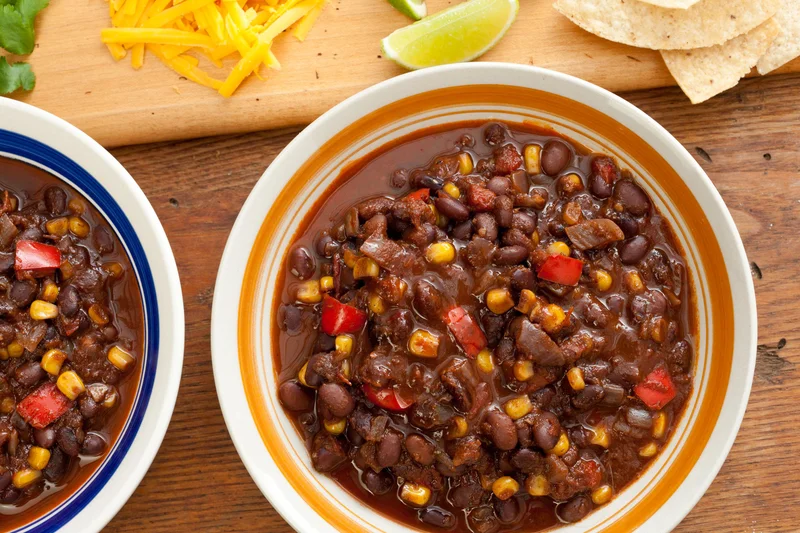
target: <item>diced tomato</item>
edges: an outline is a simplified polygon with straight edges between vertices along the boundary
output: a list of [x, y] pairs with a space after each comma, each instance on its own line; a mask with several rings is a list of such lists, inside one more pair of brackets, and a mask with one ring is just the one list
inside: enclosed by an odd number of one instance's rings
[[421, 200], [426, 203], [430, 197], [430, 188], [422, 188], [414, 191], [408, 194], [405, 198], [412, 198]]
[[661, 409], [671, 401], [676, 396], [676, 389], [665, 366], [658, 366], [640, 383], [634, 389], [635, 393], [650, 409], [655, 410]]
[[20, 416], [24, 419], [31, 425], [36, 428], [42, 429], [51, 424], [65, 413], [73, 403], [66, 396], [59, 391], [55, 383], [49, 381], [27, 396], [17, 405], [16, 409]]
[[58, 248], [53, 246], [32, 241], [22, 240], [16, 244], [15, 265], [15, 271], [28, 271], [37, 274], [46, 275], [60, 267], [61, 263], [61, 254]]
[[333, 336], [341, 334], [358, 333], [366, 323], [367, 319], [367, 313], [353, 306], [341, 303], [335, 298], [327, 295], [323, 298], [321, 316], [321, 326], [324, 333]]
[[537, 274], [540, 279], [564, 285], [576, 286], [579, 282], [583, 267], [583, 261], [558, 254], [553, 254], [540, 267]]
[[363, 386], [363, 390], [367, 399], [372, 403], [378, 406], [392, 411], [399, 412], [404, 411], [410, 407], [414, 402], [406, 399], [396, 393], [394, 389], [390, 388], [375, 389], [366, 382]]
[[475, 320], [466, 310], [461, 307], [454, 307], [446, 313], [445, 320], [450, 330], [467, 355], [472, 358], [476, 357], [480, 351], [487, 347], [487, 341], [485, 335]]

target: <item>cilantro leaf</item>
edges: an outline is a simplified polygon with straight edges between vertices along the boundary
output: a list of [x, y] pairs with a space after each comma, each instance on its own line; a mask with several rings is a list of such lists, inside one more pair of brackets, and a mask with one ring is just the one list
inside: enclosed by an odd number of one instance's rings
[[20, 88], [29, 91], [33, 89], [35, 85], [35, 76], [29, 64], [21, 62], [10, 64], [7, 62], [5, 57], [0, 57], [0, 94], [9, 94]]
[[4, 48], [13, 54], [24, 55], [32, 53], [34, 48], [34, 23], [36, 15], [48, 5], [49, 0], [16, 0], [12, 3], [8, 0], [0, 0], [0, 47]]

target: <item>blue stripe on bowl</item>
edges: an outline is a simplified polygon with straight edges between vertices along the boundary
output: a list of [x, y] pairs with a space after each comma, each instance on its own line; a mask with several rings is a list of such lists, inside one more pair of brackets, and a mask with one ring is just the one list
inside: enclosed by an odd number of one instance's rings
[[105, 188], [82, 167], [60, 152], [32, 138], [5, 130], [0, 129], [0, 154], [31, 163], [55, 175], [70, 184], [92, 202], [116, 230], [136, 272], [144, 308], [145, 332], [145, 353], [139, 385], [130, 415], [118, 439], [103, 462], [85, 484], [59, 506], [40, 518], [10, 533], [46, 533], [53, 532], [64, 526], [94, 499], [113, 476], [137, 435], [150, 400], [156, 373], [159, 344], [159, 320], [157, 296], [152, 274], [145, 252], [133, 226], [118, 204]]

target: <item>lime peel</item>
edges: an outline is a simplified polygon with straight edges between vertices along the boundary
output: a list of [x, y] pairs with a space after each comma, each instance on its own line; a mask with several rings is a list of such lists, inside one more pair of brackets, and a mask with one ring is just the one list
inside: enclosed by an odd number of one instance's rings
[[427, 8], [424, 0], [388, 0], [391, 5], [400, 12], [414, 20], [419, 20], [427, 15]]

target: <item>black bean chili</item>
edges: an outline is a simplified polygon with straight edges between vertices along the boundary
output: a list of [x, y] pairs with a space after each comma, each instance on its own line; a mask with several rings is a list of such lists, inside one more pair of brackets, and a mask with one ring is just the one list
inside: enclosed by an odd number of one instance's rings
[[143, 337], [142, 305], [135, 277], [124, 249], [110, 226], [85, 198], [56, 177], [24, 163], [0, 157], [0, 514], [6, 515], [2, 525], [12, 528], [28, 523], [60, 503], [91, 475], [116, 439], [126, 419], [138, 379]]
[[277, 302], [275, 350], [282, 402], [306, 440], [314, 467], [381, 512], [414, 526], [431, 530], [456, 529], [484, 533], [522, 529], [530, 531], [579, 520], [608, 501], [642, 472], [666, 443], [690, 393], [693, 352], [693, 302], [685, 265], [669, 225], [631, 174], [610, 157], [593, 153], [549, 130], [514, 125], [466, 123], [423, 132], [370, 155], [343, 175], [313, 212], [287, 258], [287, 270]]

